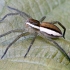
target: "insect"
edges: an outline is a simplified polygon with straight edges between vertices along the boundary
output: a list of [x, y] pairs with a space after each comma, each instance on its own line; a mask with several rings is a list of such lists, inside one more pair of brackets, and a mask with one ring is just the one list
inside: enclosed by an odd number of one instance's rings
[[[33, 34], [34, 36], [34, 37], [31, 42], [29, 47], [28, 48], [28, 49], [25, 55], [23, 56], [26, 57], [32, 46], [35, 40], [38, 35], [44, 38], [45, 39], [49, 40], [51, 42], [55, 45], [56, 45], [57, 49], [59, 49], [62, 54], [70, 61], [70, 58], [67, 54], [61, 47], [58, 43], [53, 40], [52, 38], [57, 38], [61, 37], [65, 38], [65, 35], [66, 29], [59, 21], [47, 22], [42, 22], [46, 17], [45, 16], [40, 19], [39, 21], [34, 19], [29, 15], [24, 12], [21, 11], [17, 9], [13, 8], [9, 6], [7, 7], [10, 9], [16, 11], [16, 13], [9, 13], [4, 16], [0, 21], [1, 23], [7, 16], [14, 15], [21, 15], [19, 16], [26, 18], [24, 16], [28, 17], [27, 18], [26, 23], [25, 21], [26, 26], [25, 24], [25, 29], [18, 29], [12, 30], [1, 35], [0, 36], [1, 37], [2, 37], [9, 34], [13, 32], [21, 32], [21, 34], [19, 35], [9, 44], [1, 58], [2, 59], [4, 57], [8, 50], [11, 46], [12, 44], [13, 46], [13, 42], [14, 43], [20, 38], [24, 36], [26, 36], [30, 34]], [[56, 23], [60, 25], [64, 30], [63, 34], [60, 29], [55, 25]]]

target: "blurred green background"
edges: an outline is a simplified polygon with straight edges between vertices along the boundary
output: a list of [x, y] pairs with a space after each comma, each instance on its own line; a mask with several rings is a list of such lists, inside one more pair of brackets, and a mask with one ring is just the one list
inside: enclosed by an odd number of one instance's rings
[[[70, 64], [69, 62], [56, 47], [57, 46], [55, 46], [47, 41], [46, 41], [42, 38], [38, 36], [35, 41], [28, 55], [27, 54], [27, 58], [23, 59], [25, 58], [23, 57], [27, 50], [29, 45], [30, 45], [31, 39], [32, 41], [32, 37], [31, 35], [29, 36], [20, 38], [16, 43], [14, 43], [8, 51], [5, 57], [3, 58], [5, 59], [0, 59], [0, 70], [70, 70]], [[18, 9], [27, 13], [35, 19], [39, 20], [40, 19], [44, 16], [46, 16], [46, 19], [43, 21], [56, 21], [56, 20], [61, 22], [66, 28], [66, 32], [65, 39], [62, 38], [56, 39], [56, 41], [66, 52], [70, 57], [70, 0], [0, 0], [0, 19], [6, 14], [11, 12], [15, 12], [13, 11], [12, 11], [7, 8], [7, 6], [10, 6]], [[11, 16], [7, 17], [1, 24], [0, 22], [0, 35], [10, 30], [20, 28], [24, 28], [25, 20], [25, 19], [19, 16]], [[1, 57], [6, 48], [9, 44], [11, 42], [16, 38], [19, 33], [13, 33], [9, 35], [4, 37], [0, 38], [0, 57]], [[61, 27], [59, 28], [63, 31]], [[57, 26], [59, 27], [58, 24]]]

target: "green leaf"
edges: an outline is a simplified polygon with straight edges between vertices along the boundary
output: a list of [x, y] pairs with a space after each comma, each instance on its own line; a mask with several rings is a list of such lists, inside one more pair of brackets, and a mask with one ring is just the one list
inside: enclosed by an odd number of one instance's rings
[[[32, 69], [37, 70], [70, 70], [70, 63], [60, 51], [60, 50], [57, 49], [56, 46], [46, 40], [46, 41], [42, 38], [38, 36], [35, 41], [26, 58], [23, 57], [25, 54], [31, 42], [33, 37], [32, 36], [32, 35], [29, 36], [20, 38], [18, 41], [11, 46], [4, 58], [4, 60], [0, 59], [0, 70], [34, 70]], [[6, 14], [12, 12], [16, 12], [12, 10], [10, 10], [6, 7], [9, 6], [10, 6], [18, 9], [25, 12], [31, 16], [35, 19], [39, 20], [44, 16], [46, 16], [46, 19], [43, 21], [50, 21], [48, 22], [54, 21], [58, 21], [62, 23], [66, 28], [66, 32], [65, 39], [61, 38], [55, 40], [66, 52], [70, 57], [70, 32], [69, 34], [70, 30], [70, 8], [69, 4], [70, 6], [70, 1], [68, 0], [8, 0], [4, 1], [2, 0], [0, 3], [1, 3], [0, 18], [0, 19]], [[17, 16], [8, 16], [4, 21], [0, 23], [0, 35], [4, 33], [13, 29], [21, 28], [25, 28], [25, 26], [24, 25], [26, 20], [20, 16], [19, 15]], [[3, 54], [3, 53], [8, 45], [21, 33], [11, 33], [11, 34], [4, 37], [0, 38], [0, 58]], [[57, 25], [62, 31], [63, 31], [61, 27]]]

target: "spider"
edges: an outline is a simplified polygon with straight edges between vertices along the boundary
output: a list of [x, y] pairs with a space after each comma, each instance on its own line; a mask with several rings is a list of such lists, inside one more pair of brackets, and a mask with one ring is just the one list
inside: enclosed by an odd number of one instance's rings
[[[9, 6], [6, 6], [10, 9], [16, 11], [15, 13], [9, 13], [4, 16], [0, 21], [1, 22], [8, 16], [15, 15], [19, 15], [24, 18], [26, 18], [24, 16], [28, 17], [27, 18], [26, 23], [25, 21], [26, 26], [25, 24], [25, 29], [17, 29], [9, 31], [1, 35], [0, 36], [1, 37], [2, 37], [9, 34], [13, 32], [21, 32], [21, 34], [16, 37], [8, 46], [2, 56], [1, 59], [4, 57], [10, 47], [20, 38], [24, 36], [26, 36], [30, 34], [33, 34], [34, 36], [34, 37], [31, 42], [25, 55], [24, 54], [24, 59], [26, 57], [32, 46], [35, 40], [38, 35], [45, 39], [46, 41], [46, 39], [55, 45], [56, 45], [57, 49], [59, 49], [62, 54], [70, 61], [70, 58], [67, 54], [63, 49], [62, 47], [61, 49], [61, 47], [58, 43], [53, 40], [53, 38], [57, 38], [61, 37], [65, 38], [65, 35], [66, 29], [59, 21], [47, 22], [42, 22], [46, 17], [47, 16], [42, 17], [39, 21], [34, 19], [29, 15], [24, 12], [21, 11], [17, 9], [13, 8]], [[55, 25], [56, 23], [60, 25], [64, 30], [63, 34], [60, 29]]]

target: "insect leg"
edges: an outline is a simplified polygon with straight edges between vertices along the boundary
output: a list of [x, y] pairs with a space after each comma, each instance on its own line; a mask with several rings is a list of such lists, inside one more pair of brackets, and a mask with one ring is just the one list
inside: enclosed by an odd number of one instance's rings
[[1, 23], [7, 16], [16, 15], [21, 14], [19, 15], [25, 18], [26, 15], [27, 18], [31, 18], [31, 16], [27, 14], [26, 13], [14, 8], [7, 6], [8, 8], [16, 11], [18, 13], [9, 13], [4, 16], [0, 21]]
[[38, 21], [42, 22], [46, 17], [47, 16], [44, 16]]
[[70, 63], [70, 58], [67, 54], [61, 47], [61, 46], [58, 45], [55, 41], [50, 38], [47, 38], [48, 40], [52, 42], [52, 43], [56, 45], [57, 49], [61, 51], [60, 52], [69, 60]]
[[[2, 37], [11, 33], [16, 32], [23, 32], [25, 30], [21, 29], [17, 29], [9, 31], [8, 32], [1, 35], [0, 36], [1, 37]], [[43, 16], [40, 20], [41, 23], [46, 17], [47, 16]]]
[[19, 35], [9, 44], [1, 58], [2, 59], [4, 57], [8, 50], [13, 44], [14, 43], [20, 38], [24, 36], [26, 36], [30, 34], [27, 32], [25, 33], [23, 33]]
[[34, 36], [34, 37], [31, 42], [29, 47], [28, 48], [28, 49], [25, 55], [24, 54], [24, 59], [26, 57], [32, 46], [37, 36], [37, 32]]
[[12, 30], [5, 33], [1, 35], [0, 34], [0, 38], [11, 33], [16, 32], [23, 32], [25, 30], [21, 29], [14, 29], [16, 30]]
[[64, 39], [65, 37], [66, 28], [58, 21], [54, 21], [50, 23], [56, 24], [57, 22], [64, 30], [63, 35]]
[[[25, 55], [24, 54], [24, 59], [26, 57], [32, 46], [38, 34], [36, 32], [34, 36], [34, 37], [31, 42], [29, 47], [28, 48], [28, 49]], [[47, 16], [44, 16], [38, 21], [42, 22], [46, 17]]]
[[26, 13], [14, 8], [9, 6], [7, 6], [9, 9], [14, 10], [20, 14], [20, 16], [25, 17], [26, 16], [28, 18], [33, 18], [31, 16]]
[[1, 22], [8, 16], [14, 15], [18, 15], [20, 13], [9, 13], [5, 15], [0, 21]]
[[57, 49], [60, 50], [60, 51], [70, 62], [70, 58], [67, 54], [61, 47], [62, 46], [58, 45], [59, 44], [50, 38], [46, 36], [41, 32], [37, 33], [46, 40], [46, 39], [53, 43], [55, 46], [56, 44]]

